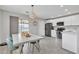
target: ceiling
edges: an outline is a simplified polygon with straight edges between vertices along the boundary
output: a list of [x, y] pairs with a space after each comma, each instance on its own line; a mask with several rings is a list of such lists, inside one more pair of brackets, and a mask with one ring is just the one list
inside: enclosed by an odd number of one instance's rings
[[[65, 15], [74, 13], [79, 12], [79, 5], [35, 5], [34, 8], [35, 12], [37, 16], [44, 19], [51, 18], [52, 18]], [[31, 14], [31, 11], [32, 9], [30, 5], [0, 5], [0, 9], [2, 9], [8, 11], [22, 14], [29, 15]], [[26, 14], [26, 12], [27, 12], [27, 13]]]

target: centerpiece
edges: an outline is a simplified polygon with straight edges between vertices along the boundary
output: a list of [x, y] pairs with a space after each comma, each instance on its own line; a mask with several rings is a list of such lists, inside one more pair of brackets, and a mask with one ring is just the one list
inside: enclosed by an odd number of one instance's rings
[[22, 32], [21, 35], [26, 37], [30, 37], [31, 36], [29, 32]]

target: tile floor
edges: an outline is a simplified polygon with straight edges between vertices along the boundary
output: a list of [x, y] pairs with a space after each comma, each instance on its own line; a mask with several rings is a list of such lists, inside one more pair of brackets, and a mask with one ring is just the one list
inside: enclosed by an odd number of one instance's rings
[[[44, 39], [40, 40], [40, 52], [38, 52], [36, 48], [34, 51], [34, 54], [73, 54], [73, 53], [62, 48], [62, 40], [60, 39], [58, 39], [50, 37], [45, 37]], [[7, 46], [0, 46], [0, 54], [9, 54], [9, 52]], [[32, 53], [28, 50], [27, 46], [28, 47], [26, 43], [23, 49], [23, 53], [26, 54], [30, 54]], [[14, 51], [14, 54], [19, 54], [19, 50], [15, 50], [17, 51]]]

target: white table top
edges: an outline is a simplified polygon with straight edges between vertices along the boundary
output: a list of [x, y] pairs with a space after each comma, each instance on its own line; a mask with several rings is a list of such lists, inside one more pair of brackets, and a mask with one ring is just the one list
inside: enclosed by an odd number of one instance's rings
[[21, 34], [12, 34], [13, 40], [13, 45], [19, 44], [23, 44], [27, 42], [31, 42], [39, 40], [43, 38], [45, 38], [37, 35], [31, 34], [31, 36], [29, 37], [22, 37]]

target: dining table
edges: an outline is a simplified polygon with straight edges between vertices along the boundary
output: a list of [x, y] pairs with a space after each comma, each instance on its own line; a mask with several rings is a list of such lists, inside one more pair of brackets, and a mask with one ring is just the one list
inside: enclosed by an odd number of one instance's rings
[[[21, 33], [16, 33], [18, 34], [12, 34], [13, 40], [13, 44], [14, 46], [17, 45], [19, 46], [20, 51], [23, 50], [23, 45], [27, 43], [28, 43], [28, 46], [30, 42], [33, 42], [43, 39], [44, 37], [38, 35], [32, 34], [31, 33], [29, 37], [23, 36], [22, 37]], [[23, 52], [22, 51], [22, 53], [23, 53]]]

